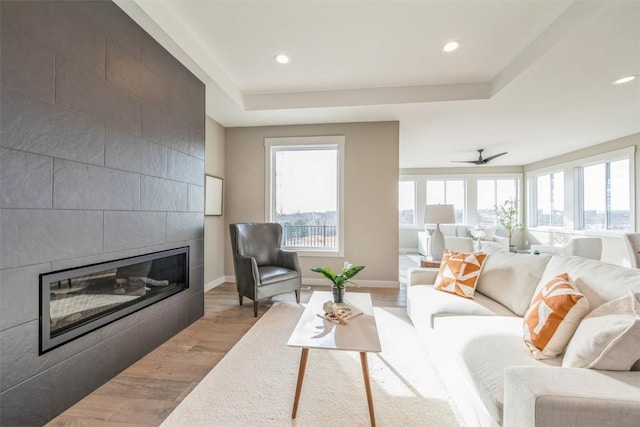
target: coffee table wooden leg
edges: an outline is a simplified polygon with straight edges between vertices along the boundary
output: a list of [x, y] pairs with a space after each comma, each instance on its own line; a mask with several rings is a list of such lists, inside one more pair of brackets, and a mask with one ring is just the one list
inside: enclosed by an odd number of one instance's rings
[[292, 419], [296, 419], [297, 410], [302, 387], [307, 361], [309, 349], [307, 348], [302, 348], [302, 350], [300, 362], [297, 382], [295, 394], [294, 403], [292, 414]]
[[375, 418], [371, 388], [369, 371], [367, 353], [365, 352], [360, 352], [360, 356], [362, 368], [365, 387], [371, 423], [372, 427], [376, 427]]

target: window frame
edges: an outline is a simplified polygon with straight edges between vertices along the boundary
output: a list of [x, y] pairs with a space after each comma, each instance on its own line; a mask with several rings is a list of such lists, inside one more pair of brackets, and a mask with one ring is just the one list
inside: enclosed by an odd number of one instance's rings
[[[636, 146], [627, 147], [552, 165], [532, 170], [526, 172], [527, 194], [528, 204], [527, 208], [528, 228], [533, 231], [560, 231], [568, 234], [609, 237], [620, 237], [626, 233], [631, 233], [636, 231], [635, 198], [635, 168]], [[583, 209], [583, 186], [580, 176], [583, 167], [609, 162], [613, 162], [621, 160], [629, 160], [629, 180], [630, 230], [586, 230], [581, 227], [581, 220]], [[563, 227], [533, 226], [531, 220], [532, 216], [532, 189], [530, 177], [554, 172], [563, 171], [565, 180], [564, 193], [564, 201], [565, 219]]]
[[[453, 204], [448, 200], [447, 193], [447, 182], [452, 181], [458, 181], [462, 182], [463, 190], [463, 206], [462, 221], [458, 224], [466, 224], [468, 217], [468, 201], [467, 203], [468, 195], [468, 181], [465, 177], [453, 176], [441, 177], [427, 176], [424, 181], [425, 183], [425, 204], [428, 204], [428, 181], [440, 181], [444, 182], [444, 196], [445, 204]], [[455, 211], [455, 204], [454, 209]]]
[[[494, 182], [494, 193], [496, 197], [494, 201], [494, 206], [498, 205], [497, 196], [497, 183], [494, 181], [502, 180], [502, 181], [511, 180], [515, 181], [515, 197], [519, 202], [517, 218], [519, 223], [523, 223], [524, 211], [522, 193], [522, 187], [523, 181], [522, 174], [488, 174], [484, 175], [477, 175], [475, 178], [475, 184], [476, 204], [474, 208], [476, 216], [476, 224], [478, 224], [478, 207], [477, 203], [478, 191], [478, 181], [485, 180], [493, 180]], [[493, 225], [498, 230], [505, 230], [498, 221], [496, 214], [496, 219]], [[483, 226], [487, 228], [487, 225]]]
[[338, 173], [337, 182], [337, 210], [336, 214], [337, 220], [337, 247], [325, 249], [301, 247], [287, 247], [287, 249], [296, 251], [299, 256], [329, 257], [344, 256], [345, 237], [344, 226], [345, 199], [344, 195], [345, 171], [345, 151], [346, 139], [344, 135], [333, 135], [327, 136], [279, 137], [268, 137], [264, 139], [265, 149], [265, 222], [275, 222], [273, 205], [275, 190], [274, 169], [273, 165], [274, 153], [283, 149], [300, 150], [305, 150], [333, 148], [337, 150]]

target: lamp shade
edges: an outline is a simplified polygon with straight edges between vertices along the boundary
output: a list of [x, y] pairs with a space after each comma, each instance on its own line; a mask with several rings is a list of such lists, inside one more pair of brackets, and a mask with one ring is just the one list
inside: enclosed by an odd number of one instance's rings
[[426, 205], [424, 222], [430, 224], [450, 224], [455, 223], [455, 217], [454, 206], [450, 204], [439, 204], [437, 205]]

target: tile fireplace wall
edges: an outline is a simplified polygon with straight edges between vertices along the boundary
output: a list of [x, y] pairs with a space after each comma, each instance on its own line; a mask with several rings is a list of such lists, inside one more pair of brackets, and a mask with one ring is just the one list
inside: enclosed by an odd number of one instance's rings
[[[1, 5], [0, 220], [0, 425], [42, 425], [203, 315], [204, 85], [111, 1], [2, 1]], [[38, 274], [187, 245], [190, 245], [190, 288], [41, 356], [38, 355]]]

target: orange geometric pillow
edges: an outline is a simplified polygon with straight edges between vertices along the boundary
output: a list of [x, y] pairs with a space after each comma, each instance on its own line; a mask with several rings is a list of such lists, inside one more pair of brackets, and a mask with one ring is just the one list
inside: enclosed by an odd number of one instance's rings
[[438, 274], [435, 281], [434, 288], [437, 290], [449, 292], [467, 298], [473, 298], [475, 290], [482, 267], [487, 255], [484, 253], [462, 253], [447, 250], [444, 254]]
[[583, 318], [588, 314], [590, 307], [588, 300], [578, 290], [569, 278], [568, 274], [564, 273], [555, 277], [542, 287], [534, 297], [529, 308], [525, 314], [524, 321], [524, 342], [536, 359], [554, 358], [563, 352]]

